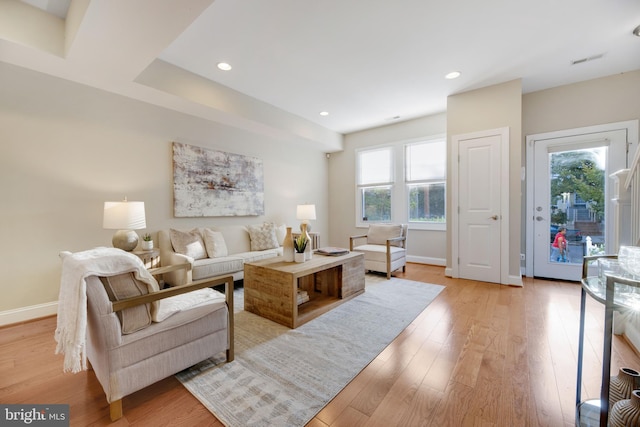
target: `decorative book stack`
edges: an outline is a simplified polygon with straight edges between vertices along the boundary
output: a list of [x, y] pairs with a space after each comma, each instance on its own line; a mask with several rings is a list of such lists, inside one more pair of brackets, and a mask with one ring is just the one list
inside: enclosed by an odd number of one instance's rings
[[304, 290], [298, 289], [297, 294], [297, 304], [299, 305], [309, 301], [309, 296], [306, 290]]
[[335, 247], [325, 247], [318, 249], [316, 252], [323, 255], [335, 256], [339, 256], [348, 254], [349, 250], [345, 248]]

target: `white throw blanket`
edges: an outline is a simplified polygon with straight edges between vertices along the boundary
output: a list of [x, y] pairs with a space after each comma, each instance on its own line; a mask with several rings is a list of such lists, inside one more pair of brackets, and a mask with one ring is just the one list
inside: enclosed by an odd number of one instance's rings
[[[64, 373], [69, 371], [76, 373], [87, 369], [85, 348], [86, 348], [87, 310], [86, 278], [93, 275], [98, 276], [112, 276], [132, 271], [137, 279], [147, 284], [150, 292], [159, 290], [158, 284], [138, 257], [130, 253], [114, 248], [97, 248], [77, 253], [63, 252], [59, 253], [62, 259], [62, 269], [55, 337], [57, 343], [56, 354], [64, 353]], [[157, 309], [157, 304], [152, 304], [152, 317]]]

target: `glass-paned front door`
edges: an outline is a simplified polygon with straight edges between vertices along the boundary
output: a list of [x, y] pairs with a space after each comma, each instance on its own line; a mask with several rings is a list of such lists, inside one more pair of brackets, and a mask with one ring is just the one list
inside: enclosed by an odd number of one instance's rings
[[534, 233], [534, 276], [580, 281], [583, 256], [588, 254], [609, 253], [610, 246], [607, 237], [613, 235], [611, 222], [607, 218], [611, 203], [608, 187], [610, 183], [609, 174], [625, 167], [626, 149], [626, 133], [618, 130], [536, 141], [534, 152], [535, 161], [534, 204], [533, 229]]
[[549, 153], [549, 210], [550, 214], [549, 235], [549, 262], [581, 264], [584, 255], [604, 253], [605, 241], [605, 175], [607, 147], [590, 148]]

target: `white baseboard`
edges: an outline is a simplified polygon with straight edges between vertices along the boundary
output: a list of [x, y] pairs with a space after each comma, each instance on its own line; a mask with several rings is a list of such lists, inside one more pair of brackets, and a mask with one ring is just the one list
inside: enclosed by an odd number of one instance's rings
[[509, 275], [508, 279], [509, 283], [507, 283], [511, 286], [518, 286], [522, 287], [523, 285], [522, 279], [522, 275], [515, 276], [511, 275]]
[[58, 301], [46, 303], [0, 312], [0, 326], [23, 322], [47, 316], [56, 315], [57, 313]]
[[[509, 276], [508, 277], [508, 281], [507, 285], [514, 286], [518, 286], [522, 287], [523, 285], [522, 279], [522, 275], [516, 275], [518, 276], [511, 275]], [[453, 269], [451, 268], [445, 268], [445, 276], [448, 277], [453, 277], [452, 272], [453, 274]]]
[[411, 256], [407, 256], [407, 261], [422, 264], [434, 265], [441, 266], [445, 266], [446, 264], [446, 259], [427, 257]]

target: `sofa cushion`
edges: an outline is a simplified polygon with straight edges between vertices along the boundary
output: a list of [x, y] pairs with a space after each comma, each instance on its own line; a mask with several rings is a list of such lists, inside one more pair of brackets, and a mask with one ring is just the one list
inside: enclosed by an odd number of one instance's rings
[[175, 252], [188, 256], [196, 260], [198, 259], [207, 258], [207, 253], [201, 235], [197, 228], [187, 232], [173, 229], [170, 229], [170, 239]]
[[233, 255], [239, 257], [243, 259], [245, 263], [258, 261], [264, 259], [272, 258], [277, 256], [282, 255], [282, 248], [275, 249], [271, 249], [262, 251], [256, 251], [246, 252]]
[[[353, 251], [361, 252], [365, 252], [365, 260], [371, 260], [386, 263], [386, 246], [366, 244], [354, 247]], [[392, 246], [390, 248], [390, 252], [391, 262], [395, 261], [404, 257], [406, 250], [403, 248]]]
[[[386, 245], [386, 241], [391, 238], [402, 237], [403, 229], [402, 225], [380, 224], [370, 224], [367, 235], [367, 243], [370, 244]], [[396, 246], [401, 246], [403, 242], [391, 242], [391, 245]]]
[[161, 322], [153, 324], [139, 333], [123, 336], [122, 343], [111, 354], [111, 369], [114, 370], [137, 363], [154, 356], [174, 349], [220, 330], [226, 329], [228, 325], [228, 316], [227, 305], [223, 302], [218, 301], [200, 305], [185, 311], [181, 311]]
[[208, 228], [203, 228], [201, 233], [203, 237], [205, 247], [209, 258], [224, 257], [228, 256], [228, 250], [223, 236], [221, 232], [217, 232], [212, 230]]
[[248, 226], [251, 243], [251, 251], [258, 251], [270, 249], [274, 249], [279, 247], [274, 224], [270, 223], [265, 223], [258, 225], [252, 225]]
[[251, 244], [248, 230], [246, 226], [242, 225], [231, 225], [227, 226], [214, 226], [208, 227], [214, 231], [221, 232], [225, 241], [228, 250], [228, 254], [234, 254], [251, 250]]
[[[148, 288], [146, 284], [137, 280], [133, 273], [125, 273], [108, 277], [99, 277], [111, 302], [133, 297], [148, 294]], [[129, 334], [143, 329], [147, 327], [151, 324], [152, 318], [150, 308], [150, 304], [144, 304], [122, 310], [116, 313], [120, 322], [123, 334]]]
[[242, 257], [232, 256], [213, 258], [207, 258], [194, 261], [192, 269], [192, 280], [199, 280], [207, 278], [231, 274], [239, 271], [243, 271], [244, 265], [244, 261]]

